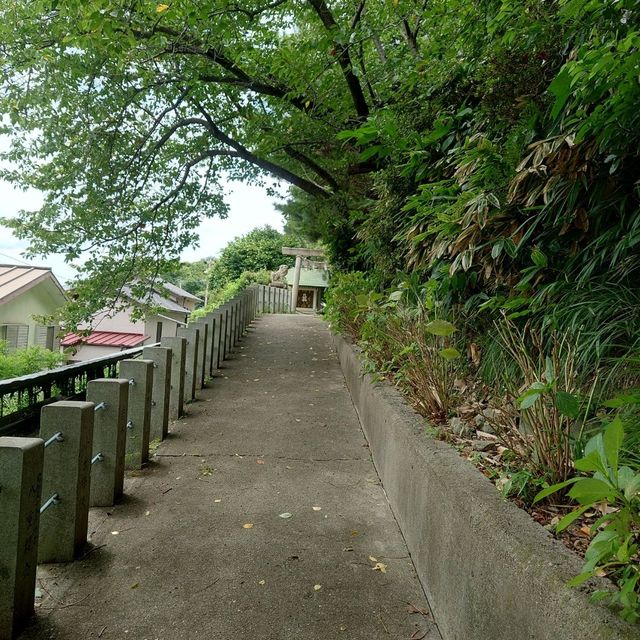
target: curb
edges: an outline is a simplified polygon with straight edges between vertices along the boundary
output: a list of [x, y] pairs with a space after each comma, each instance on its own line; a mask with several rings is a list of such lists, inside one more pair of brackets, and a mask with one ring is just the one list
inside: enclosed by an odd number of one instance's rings
[[358, 349], [334, 334], [333, 342], [375, 464], [442, 634], [446, 640], [638, 640], [640, 632], [604, 607], [590, 603], [588, 593], [567, 587], [566, 582], [580, 572], [582, 561], [514, 504], [503, 500], [491, 482], [447, 444], [433, 439], [425, 433], [425, 422], [389, 382], [377, 382], [363, 371]]

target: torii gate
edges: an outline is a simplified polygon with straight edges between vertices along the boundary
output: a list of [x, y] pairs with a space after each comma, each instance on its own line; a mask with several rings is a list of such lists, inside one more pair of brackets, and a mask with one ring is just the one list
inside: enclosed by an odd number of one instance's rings
[[294, 279], [292, 288], [291, 305], [290, 311], [295, 314], [297, 303], [297, 299], [299, 287], [302, 263], [302, 257], [324, 257], [324, 251], [320, 249], [296, 248], [282, 247], [282, 255], [292, 255], [296, 257], [295, 266]]

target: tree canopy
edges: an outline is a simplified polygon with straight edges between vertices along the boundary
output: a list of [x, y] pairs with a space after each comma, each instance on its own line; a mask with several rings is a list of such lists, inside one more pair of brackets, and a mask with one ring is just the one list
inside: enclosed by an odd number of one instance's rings
[[282, 255], [282, 246], [307, 246], [308, 242], [298, 236], [280, 233], [275, 229], [267, 225], [253, 230], [246, 234], [231, 241], [223, 250], [211, 269], [210, 278], [210, 285], [212, 290], [218, 289], [241, 276], [243, 272], [272, 271], [277, 270], [280, 265], [292, 266], [295, 260], [293, 256]]
[[638, 268], [636, 245], [640, 236], [637, 175], [640, 110], [638, 6], [636, 0], [489, 0], [480, 3], [463, 0], [280, 0], [153, 2], [135, 0], [12, 0], [0, 9], [0, 52], [3, 76], [0, 105], [13, 146], [6, 156], [15, 166], [3, 175], [20, 185], [45, 191], [44, 207], [7, 224], [38, 253], [61, 252], [71, 261], [90, 253], [82, 268], [77, 314], [90, 312], [93, 299], [111, 294], [117, 284], [133, 275], [153, 276], [160, 261], [178, 256], [193, 240], [201, 216], [226, 215], [222, 185], [226, 178], [260, 183], [268, 174], [292, 185], [292, 199], [283, 207], [290, 228], [327, 243], [335, 265], [376, 269], [389, 281], [399, 269], [437, 277], [444, 294], [528, 314], [531, 303], [545, 304], [562, 290], [605, 284], [614, 271], [616, 284], [628, 285]]
[[[43, 190], [47, 197], [42, 208], [10, 223], [18, 237], [29, 239], [32, 254], [59, 252], [74, 261], [87, 251], [92, 256], [82, 267], [82, 274], [105, 293], [118, 278], [154, 271], [157, 260], [175, 257], [196, 239], [194, 233], [201, 216], [227, 215], [222, 195], [223, 178], [260, 182], [266, 173], [288, 182], [316, 199], [330, 199], [343, 190], [349, 157], [334, 138], [341, 129], [364, 121], [370, 113], [370, 97], [362, 76], [364, 42], [353, 49], [349, 38], [363, 28], [364, 10], [347, 1], [330, 9], [323, 0], [305, 2], [265, 1], [231, 3], [226, 0], [163, 4], [125, 0], [115, 1], [35, 0], [13, 1], [0, 10], [0, 35], [3, 77], [0, 110], [7, 115], [2, 133], [10, 134], [13, 146], [6, 156], [15, 166], [3, 175], [21, 185]], [[397, 38], [395, 33], [380, 33], [378, 47]], [[393, 5], [397, 30], [401, 34], [402, 11]], [[371, 12], [372, 25], [389, 14], [388, 7], [381, 15]], [[359, 65], [352, 60], [355, 51], [363, 51]]]

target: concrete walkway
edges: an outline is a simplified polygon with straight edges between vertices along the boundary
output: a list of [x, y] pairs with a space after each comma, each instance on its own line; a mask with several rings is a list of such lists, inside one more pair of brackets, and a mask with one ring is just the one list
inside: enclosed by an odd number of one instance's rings
[[436, 640], [440, 638], [406, 548], [374, 468], [326, 328], [320, 319], [305, 315], [260, 317], [219, 376], [188, 409], [188, 416], [172, 425], [170, 437], [162, 444], [145, 470], [128, 474], [125, 501], [111, 509], [91, 509], [90, 544], [83, 559], [68, 565], [41, 566], [37, 583], [42, 593], [35, 620], [19, 638], [174, 640], [210, 639], [303, 640], [357, 639]]

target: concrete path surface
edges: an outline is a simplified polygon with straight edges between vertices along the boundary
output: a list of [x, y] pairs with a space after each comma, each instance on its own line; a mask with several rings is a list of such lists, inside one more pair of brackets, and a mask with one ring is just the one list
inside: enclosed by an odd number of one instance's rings
[[404, 543], [377, 476], [323, 320], [307, 315], [277, 315], [258, 318], [219, 376], [188, 407], [188, 416], [172, 425], [169, 438], [160, 445], [147, 468], [127, 475], [124, 501], [113, 508], [90, 510], [90, 544], [83, 559], [67, 565], [47, 565], [39, 568], [37, 615], [19, 639], [37, 639], [224, 640], [318, 640], [345, 639], [436, 640], [440, 638]]

